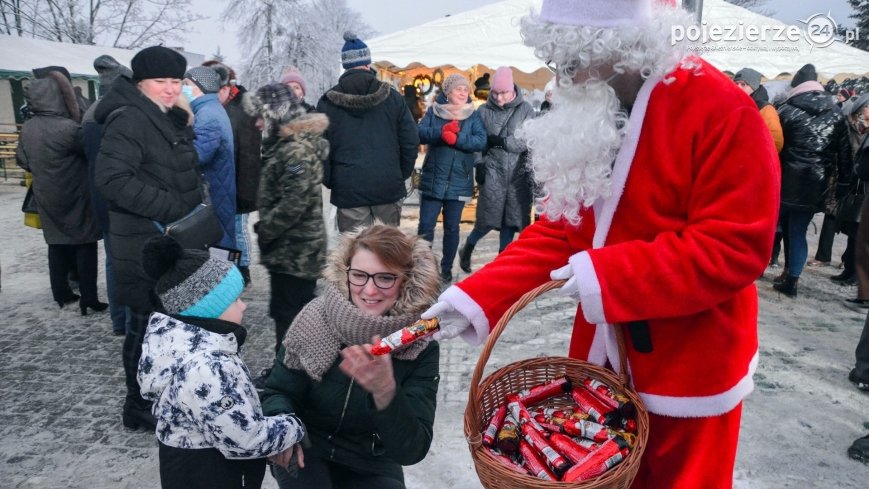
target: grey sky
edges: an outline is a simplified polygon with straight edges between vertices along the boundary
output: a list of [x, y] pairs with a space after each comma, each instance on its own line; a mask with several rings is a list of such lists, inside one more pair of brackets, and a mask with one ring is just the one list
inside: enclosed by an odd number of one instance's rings
[[[380, 34], [385, 34], [408, 28], [451, 14], [457, 13], [495, 2], [491, 0], [443, 0], [422, 4], [417, 4], [394, 0], [347, 0], [349, 7], [362, 13], [364, 20]], [[184, 46], [188, 51], [203, 54], [208, 59], [220, 48], [230, 65], [239, 65], [243, 57], [236, 40], [236, 33], [233, 25], [221, 26], [218, 19], [220, 13], [226, 4], [226, 0], [219, 2], [212, 0], [193, 0], [193, 8], [209, 17], [193, 26], [199, 32], [190, 34]], [[765, 8], [776, 12], [773, 17], [784, 22], [799, 25], [799, 21], [807, 18], [813, 14], [830, 12], [835, 20], [841, 25], [852, 26], [854, 21], [848, 17], [852, 10], [846, 0], [768, 0]]]

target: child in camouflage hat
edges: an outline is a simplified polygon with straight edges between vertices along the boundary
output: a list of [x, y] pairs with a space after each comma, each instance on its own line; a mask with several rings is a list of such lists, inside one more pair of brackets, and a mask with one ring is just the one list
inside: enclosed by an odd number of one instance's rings
[[[270, 84], [244, 96], [243, 103], [248, 114], [262, 119], [263, 130], [262, 153], [262, 169], [258, 202], [259, 220], [254, 227], [258, 237], [261, 262], [269, 270], [271, 291], [269, 311], [275, 323], [276, 336], [275, 352], [279, 347], [287, 329], [300, 310], [313, 298], [317, 279], [324, 264], [326, 248], [326, 234], [322, 211], [321, 184], [323, 180], [324, 164], [328, 156], [329, 144], [323, 135], [328, 125], [327, 116], [317, 113], [307, 113], [299, 98], [284, 84]], [[266, 370], [255, 382], [260, 384], [268, 374]]]

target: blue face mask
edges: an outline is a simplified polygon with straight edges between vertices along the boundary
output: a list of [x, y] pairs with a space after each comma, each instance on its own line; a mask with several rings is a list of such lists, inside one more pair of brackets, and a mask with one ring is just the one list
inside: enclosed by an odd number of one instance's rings
[[182, 94], [191, 102], [195, 99], [193, 92], [192, 87], [188, 85], [182, 85], [181, 90]]

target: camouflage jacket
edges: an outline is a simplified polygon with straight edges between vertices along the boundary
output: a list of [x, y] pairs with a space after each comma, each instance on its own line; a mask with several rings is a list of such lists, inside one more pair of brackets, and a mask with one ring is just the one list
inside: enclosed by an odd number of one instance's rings
[[323, 178], [323, 165], [328, 157], [329, 142], [322, 136], [328, 126], [328, 119], [324, 114], [311, 113], [292, 120], [280, 126], [276, 134], [264, 138], [262, 144], [262, 168], [258, 201], [259, 220], [254, 226], [258, 239], [261, 262], [270, 272], [288, 274], [301, 278], [315, 280], [319, 277], [325, 261], [326, 235], [323, 217], [321, 186]]

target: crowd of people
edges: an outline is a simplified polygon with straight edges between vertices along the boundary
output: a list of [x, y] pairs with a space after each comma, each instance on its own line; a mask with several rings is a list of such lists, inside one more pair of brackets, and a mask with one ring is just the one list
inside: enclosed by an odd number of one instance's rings
[[[669, 41], [669, 26], [684, 20], [682, 11], [645, 0], [610, 9], [604, 0], [545, 0], [541, 12], [521, 19], [522, 38], [556, 73], [537, 112], [504, 66], [473, 81], [460, 72], [445, 77], [427, 108], [411, 85], [402, 94], [372, 71], [369, 47], [353, 33], [345, 33], [341, 56], [344, 73], [312, 106], [302, 71], [289, 66], [278, 80], [248, 92], [232, 68], [214, 60], [189, 69], [183, 55], [162, 45], [142, 49], [126, 68], [107, 55], [95, 59], [101, 95], [92, 105], [77, 95], [64, 67], [37, 68], [25, 95], [31, 116], [22, 128], [17, 161], [31, 174], [46, 244], [52, 296], [60, 307], [77, 300], [81, 314], [109, 309], [113, 332], [124, 337], [122, 356], [127, 392], [122, 413], [123, 426], [157, 432], [162, 487], [260, 487], [268, 462], [281, 488], [404, 487], [402, 466], [420, 462], [429, 450], [438, 390], [439, 341], [458, 337], [479, 345], [507, 308], [526, 292], [550, 280], [566, 280], [562, 292], [578, 302], [568, 355], [617, 369], [616, 327], [629, 339], [625, 351], [634, 386], [650, 412], [649, 440], [634, 487], [731, 487], [743, 400], [751, 391], [758, 358], [756, 279], [783, 254], [784, 264], [772, 287], [794, 299], [804, 266], [830, 266], [834, 234], [847, 234], [842, 272], [830, 279], [857, 288], [857, 296], [844, 298], [850, 307], [869, 309], [869, 223], [867, 216], [869, 93], [825, 91], [812, 64], [796, 70], [784, 101], [770, 101], [761, 73], [747, 66], [731, 78]], [[252, 378], [238, 354], [246, 335], [241, 294], [253, 281], [248, 215], [258, 212], [254, 229], [260, 264], [269, 271], [269, 312], [275, 332], [273, 366]], [[440, 319], [439, 332], [391, 355], [372, 356], [370, 345], [422, 317]], [[419, 225], [414, 236], [399, 230], [407, 178], [411, 178], [422, 144], [425, 152], [419, 177]], [[849, 378], [860, 390], [869, 390], [869, 313]], [[498, 258], [472, 273], [473, 249], [493, 229], [499, 232]], [[321, 187], [327, 187], [337, 212], [338, 245], [328, 249]], [[185, 246], [184, 226], [203, 226], [210, 218], [217, 233], [199, 246]], [[817, 254], [809, 261], [806, 232], [816, 213], [825, 213]], [[104, 239], [107, 304], [97, 292], [97, 241]], [[477, 196], [474, 228], [460, 246], [461, 212]], [[869, 462], [868, 436], [850, 448], [851, 457]], [[441, 215], [443, 243], [439, 260], [431, 249]], [[455, 256], [468, 277], [454, 284]], [[713, 362], [715, 377], [690, 375]]]

